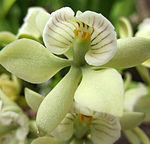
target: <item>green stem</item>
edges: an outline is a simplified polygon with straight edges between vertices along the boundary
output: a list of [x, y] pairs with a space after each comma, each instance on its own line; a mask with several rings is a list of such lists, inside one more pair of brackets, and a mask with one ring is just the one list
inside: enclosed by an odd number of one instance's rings
[[149, 139], [146, 135], [140, 128], [137, 127], [133, 129], [133, 133], [134, 131], [135, 133], [139, 138], [141, 140], [142, 144], [150, 144], [150, 140]]
[[136, 68], [144, 82], [149, 85], [150, 85], [150, 77], [149, 70], [145, 67], [141, 65], [137, 65], [139, 66], [136, 66]]
[[125, 130], [127, 131], [123, 131], [126, 137], [131, 144], [141, 144], [139, 138], [137, 136], [136, 134], [135, 136], [135, 132], [134, 134], [132, 130]]

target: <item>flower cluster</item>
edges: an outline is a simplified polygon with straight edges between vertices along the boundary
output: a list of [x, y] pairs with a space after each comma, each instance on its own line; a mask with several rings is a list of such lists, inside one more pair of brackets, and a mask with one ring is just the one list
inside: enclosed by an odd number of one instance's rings
[[[86, 132], [82, 132], [82, 136], [90, 130], [90, 137], [94, 144], [105, 143], [110, 144], [116, 141], [120, 136], [120, 125], [119, 118], [123, 115], [124, 103], [123, 99], [124, 91], [123, 81], [119, 72], [111, 67], [125, 68], [132, 67], [140, 64], [150, 58], [150, 51], [149, 47], [150, 43], [149, 39], [136, 37], [128, 38], [116, 39], [116, 34], [112, 25], [105, 17], [100, 14], [90, 11], [81, 12], [79, 11], [75, 14], [71, 8], [65, 7], [54, 12], [50, 15], [42, 9], [34, 8], [30, 9], [28, 14], [24, 21], [25, 22], [19, 31], [18, 38], [23, 38], [14, 41], [6, 46], [0, 53], [0, 62], [6, 69], [20, 78], [32, 83], [41, 83], [46, 81], [56, 74], [57, 72], [65, 67], [70, 67], [69, 71], [61, 81], [49, 93], [44, 99], [39, 95], [27, 89], [26, 92], [27, 101], [31, 107], [37, 111], [36, 123], [40, 134], [43, 135], [58, 135], [57, 130], [59, 130], [61, 124], [70, 124], [68, 133], [66, 134], [69, 139], [72, 135], [73, 124], [76, 120], [80, 122], [79, 130], [75, 133], [81, 132], [80, 127], [84, 122], [83, 126]], [[40, 38], [42, 32], [44, 45], [38, 42]], [[74, 104], [78, 107], [74, 112], [70, 112]], [[61, 58], [62, 54], [67, 58]], [[25, 35], [20, 36], [23, 32]], [[91, 112], [85, 112], [86, 110]]]

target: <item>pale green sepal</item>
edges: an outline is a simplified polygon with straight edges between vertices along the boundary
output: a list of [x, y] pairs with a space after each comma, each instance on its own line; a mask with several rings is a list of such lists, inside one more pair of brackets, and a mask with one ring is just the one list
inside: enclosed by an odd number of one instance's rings
[[136, 112], [124, 112], [123, 116], [120, 118], [121, 129], [124, 130], [131, 129], [139, 125], [143, 122], [144, 118], [144, 113]]
[[19, 39], [21, 40], [17, 40], [10, 44], [5, 47], [0, 53], [0, 64], [2, 64], [7, 70], [21, 78], [29, 82], [36, 83], [41, 83], [48, 80], [50, 78], [57, 72], [61, 69], [69, 65], [70, 65], [70, 61], [57, 57], [50, 53], [49, 50], [39, 43], [33, 40], [27, 39]]
[[44, 136], [46, 137], [40, 137], [34, 140], [33, 140], [31, 144], [68, 144], [66, 142], [62, 142], [58, 140], [54, 139], [56, 138], [50, 137]]
[[126, 68], [133, 67], [144, 62], [145, 61], [150, 58], [150, 47], [149, 49], [150, 43], [150, 39], [143, 38], [137, 37], [130, 37], [128, 38], [124, 38], [117, 40], [117, 44], [118, 46], [116, 54], [107, 64], [103, 65], [103, 67], [117, 67]]
[[131, 37], [133, 36], [133, 32], [132, 27], [128, 19], [124, 17], [123, 17], [119, 19], [119, 30], [120, 38]]
[[25, 98], [27, 103], [30, 107], [32, 109], [36, 112], [37, 112], [40, 105], [44, 98], [45, 97], [27, 88], [25, 88]]
[[145, 85], [141, 83], [138, 83], [137, 87], [132, 89], [127, 90], [125, 93], [124, 106], [125, 110], [129, 111], [133, 111], [135, 105], [141, 97], [146, 96], [148, 92], [148, 91]]
[[2, 112], [12, 111], [15, 112], [22, 112], [20, 108], [18, 107], [16, 103], [11, 100], [3, 93], [1, 89], [0, 90], [0, 94], [1, 108], [0, 110], [2, 110]]
[[15, 35], [11, 33], [6, 31], [2, 31], [1, 33], [0, 31], [0, 46], [5, 46], [10, 43], [17, 39]]
[[148, 97], [142, 97], [135, 106], [134, 109], [134, 111], [141, 112], [145, 114], [144, 122], [149, 122], [150, 120], [150, 98]]
[[45, 98], [42, 102], [38, 110], [36, 119], [37, 125], [41, 134], [50, 134], [57, 126], [63, 119], [71, 107], [72, 106], [74, 93], [77, 87], [81, 74], [81, 72], [79, 68], [72, 67], [68, 74], [67, 74]]
[[85, 106], [85, 107], [89, 108], [94, 111], [103, 112], [117, 116], [121, 116], [123, 113], [123, 98], [124, 92], [123, 81], [120, 74], [114, 69], [105, 69], [97, 71], [92, 70], [88, 68], [84, 68], [82, 69], [83, 73], [83, 77], [81, 82], [79, 86], [76, 91], [75, 96], [75, 101], [81, 105]]
[[145, 66], [150, 68], [150, 59], [146, 60], [143, 64]]

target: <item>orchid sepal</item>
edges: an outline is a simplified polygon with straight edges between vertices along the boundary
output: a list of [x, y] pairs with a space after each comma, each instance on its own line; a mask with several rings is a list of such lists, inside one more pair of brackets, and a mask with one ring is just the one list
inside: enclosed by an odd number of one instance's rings
[[105, 67], [113, 67], [126, 68], [133, 67], [142, 63], [148, 59], [150, 58], [150, 48], [149, 50], [150, 41], [149, 39], [136, 37], [127, 37], [129, 38], [124, 38], [117, 40], [117, 44], [118, 46], [117, 51], [115, 55], [109, 62], [102, 66]]
[[56, 86], [45, 98], [40, 105], [39, 109], [38, 109], [36, 121], [39, 131], [42, 135], [45, 134], [49, 135], [51, 131], [52, 132], [61, 121], [72, 106], [74, 93], [76, 89], [81, 75], [81, 71], [80, 69], [72, 66], [69, 72]]
[[50, 78], [57, 72], [61, 69], [67, 66], [71, 65], [71, 62], [68, 60], [60, 58], [50, 53], [44, 46], [37, 42], [33, 40], [27, 39], [19, 39], [21, 40], [17, 40], [10, 44], [5, 47], [0, 53], [0, 64], [1, 64], [9, 71], [21, 78], [27, 81], [34, 83], [41, 83], [49, 79]]

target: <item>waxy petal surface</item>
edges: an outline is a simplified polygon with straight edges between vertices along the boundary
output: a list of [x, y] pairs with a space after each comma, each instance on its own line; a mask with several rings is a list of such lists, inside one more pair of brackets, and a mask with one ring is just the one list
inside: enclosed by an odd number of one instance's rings
[[81, 82], [76, 91], [75, 96], [75, 101], [80, 104], [94, 111], [110, 113], [111, 114], [119, 116], [122, 115], [123, 111], [123, 97], [124, 93], [123, 82], [120, 74], [114, 69], [107, 69], [96, 71], [89, 69], [85, 68], [82, 72], [83, 72], [83, 77]]
[[36, 83], [41, 83], [48, 80], [50, 78], [57, 72], [61, 69], [68, 65], [68, 61], [64, 59], [59, 58], [50, 53], [43, 45], [33, 40], [27, 39], [19, 39], [21, 40], [17, 40], [10, 44], [5, 47], [0, 53], [0, 64], [2, 64], [6, 69], [20, 78], [21, 78], [29, 82]]

